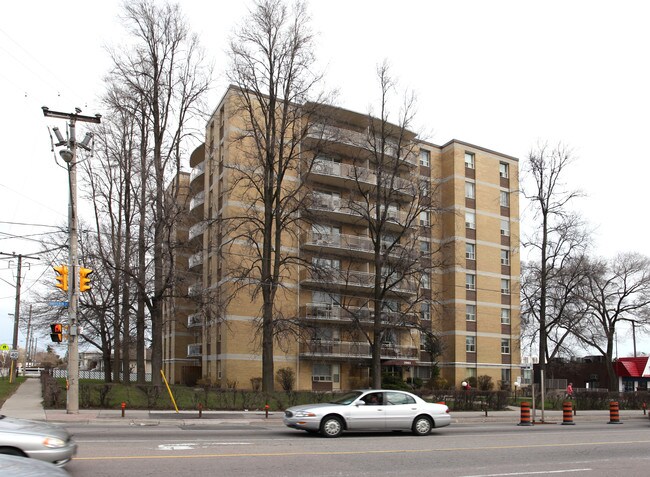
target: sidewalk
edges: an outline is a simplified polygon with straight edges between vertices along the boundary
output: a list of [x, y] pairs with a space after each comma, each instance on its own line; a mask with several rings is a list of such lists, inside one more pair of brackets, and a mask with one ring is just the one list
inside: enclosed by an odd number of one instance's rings
[[[44, 410], [42, 404], [41, 381], [37, 378], [28, 378], [4, 404], [0, 410], [0, 414], [20, 418], [66, 424], [75, 423], [128, 424], [146, 426], [210, 425], [227, 424], [265, 424], [282, 425], [282, 412], [269, 412], [267, 419], [264, 411], [255, 410], [249, 411], [203, 411], [201, 419], [197, 411], [182, 410], [177, 413], [173, 410], [168, 411], [152, 410], [125, 410], [125, 417], [121, 417], [121, 409], [82, 409], [76, 414], [69, 414], [63, 409]], [[475, 411], [451, 412], [452, 424], [489, 423], [511, 423], [516, 426], [520, 421], [520, 409], [511, 406], [508, 410], [500, 411]], [[584, 411], [578, 410], [573, 418], [575, 423], [591, 421], [609, 422], [609, 410]], [[533, 415], [537, 424], [561, 424], [563, 411], [559, 410], [546, 410], [544, 414], [544, 423], [541, 422], [541, 412], [538, 408]], [[625, 410], [619, 412], [621, 423], [627, 420], [650, 419], [640, 410]]]

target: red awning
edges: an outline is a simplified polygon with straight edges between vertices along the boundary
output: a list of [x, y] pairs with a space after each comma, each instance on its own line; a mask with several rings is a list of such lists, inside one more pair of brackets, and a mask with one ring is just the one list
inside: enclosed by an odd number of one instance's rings
[[621, 377], [647, 377], [647, 372], [644, 376], [644, 371], [647, 367], [649, 357], [639, 357], [637, 358], [619, 358], [614, 364], [616, 374]]

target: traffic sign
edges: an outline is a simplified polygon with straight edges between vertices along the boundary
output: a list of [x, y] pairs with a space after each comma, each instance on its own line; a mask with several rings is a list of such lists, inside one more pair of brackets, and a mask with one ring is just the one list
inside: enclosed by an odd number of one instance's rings
[[14, 360], [17, 359], [18, 359], [19, 354], [17, 350], [11, 350], [9, 356], [10, 354], [10, 359]]
[[0, 344], [0, 350], [3, 351], [9, 351], [11, 349], [9, 345], [4, 343], [2, 344]]
[[49, 306], [60, 307], [68, 307], [69, 302], [67, 301], [51, 301], [47, 304], [49, 304]]

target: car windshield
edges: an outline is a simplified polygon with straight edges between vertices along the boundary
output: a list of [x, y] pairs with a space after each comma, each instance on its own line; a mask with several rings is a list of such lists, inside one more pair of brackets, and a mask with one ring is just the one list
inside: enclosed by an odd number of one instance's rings
[[330, 401], [330, 403], [335, 404], [346, 405], [350, 404], [358, 398], [362, 393], [363, 392], [355, 391], [357, 392], [352, 392], [344, 394], [344, 395], [337, 399], [332, 401]]

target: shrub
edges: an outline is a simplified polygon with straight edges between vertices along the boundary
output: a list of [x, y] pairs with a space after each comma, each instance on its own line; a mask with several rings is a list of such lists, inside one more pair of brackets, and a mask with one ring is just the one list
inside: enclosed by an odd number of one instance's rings
[[253, 391], [258, 391], [261, 389], [262, 379], [261, 377], [252, 377], [251, 379], [250, 377], [251, 387]]
[[288, 367], [277, 369], [276, 375], [276, 379], [281, 386], [284, 391], [288, 392], [292, 391], [295, 383], [295, 373], [293, 369]]
[[482, 375], [477, 378], [477, 386], [479, 390], [484, 391], [489, 391], [493, 390], [494, 386], [494, 384], [492, 380], [492, 377], [487, 375]]

